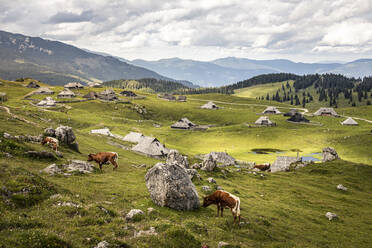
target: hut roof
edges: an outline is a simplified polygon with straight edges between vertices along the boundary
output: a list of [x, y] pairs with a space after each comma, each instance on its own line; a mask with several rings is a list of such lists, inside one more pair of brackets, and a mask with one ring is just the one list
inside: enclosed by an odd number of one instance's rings
[[121, 92], [120, 91], [120, 95], [126, 96], [129, 97], [136, 97], [137, 96], [134, 92], [125, 90]]
[[118, 99], [115, 93], [112, 89], [106, 89], [106, 90], [102, 92], [99, 94], [99, 98], [104, 100], [111, 101], [116, 100]]
[[145, 155], [155, 157], [162, 157], [166, 156], [169, 152], [169, 149], [168, 149], [155, 138], [151, 137], [145, 137], [141, 139], [141, 140], [137, 145], [132, 148], [133, 151], [145, 154]]
[[322, 115], [326, 115], [337, 116], [337, 115], [336, 111], [332, 108], [320, 108], [319, 110], [314, 113], [314, 115], [318, 115], [318, 116]]
[[181, 101], [186, 101], [187, 99], [187, 97], [183, 95], [178, 96], [178, 99], [176, 100]]
[[179, 120], [170, 127], [172, 128], [185, 129], [189, 129], [196, 126], [196, 125], [186, 118], [183, 118]]
[[89, 87], [100, 88], [102, 87], [102, 84], [97, 82], [92, 82], [88, 83], [88, 85]]
[[54, 94], [54, 91], [53, 91], [47, 87], [41, 87], [39, 88], [32, 93], [34, 94]]
[[274, 125], [274, 123], [270, 120], [269, 119], [267, 116], [262, 116], [256, 120], [255, 124], [258, 125]]
[[46, 98], [38, 103], [37, 102], [37, 106], [46, 107], [51, 107], [56, 106], [56, 101], [50, 97], [46, 97]]
[[261, 113], [266, 114], [279, 114], [281, 113], [277, 108], [272, 106], [269, 106]]
[[352, 118], [350, 117], [348, 118], [340, 124], [344, 125], [358, 125], [358, 123]]
[[170, 100], [176, 100], [176, 97], [175, 96], [171, 94], [166, 93], [164, 94], [159, 94], [158, 97], [164, 99], [172, 101]]
[[270, 166], [271, 172], [285, 171], [289, 171], [290, 167], [291, 164], [294, 163], [301, 161], [301, 158], [285, 156], [277, 156], [276, 160], [275, 161], [271, 166], [271, 168]]
[[73, 92], [67, 88], [66, 88], [58, 94], [57, 97], [64, 98], [62, 97], [67, 97], [71, 98], [69, 97], [74, 97], [76, 96], [74, 92]]
[[209, 102], [201, 106], [202, 109], [218, 109], [219, 107], [211, 101], [209, 101]]
[[71, 82], [69, 83], [65, 85], [64, 84], [64, 88], [73, 89], [80, 89], [85, 87], [80, 83], [78, 82]]
[[34, 81], [31, 82], [25, 87], [30, 88], [40, 88], [40, 85], [39, 85]]
[[297, 122], [304, 122], [308, 123], [309, 121], [309, 120], [305, 118], [303, 114], [296, 112], [298, 113], [296, 113], [288, 119], [288, 121]]
[[98, 97], [98, 94], [96, 92], [92, 91], [93, 92], [90, 92], [83, 96], [83, 98], [94, 99]]
[[296, 109], [290, 109], [288, 112], [283, 114], [283, 116], [293, 116], [297, 113], [300, 112]]
[[130, 133], [126, 135], [123, 139], [123, 141], [131, 142], [134, 143], [138, 143], [145, 137], [142, 133], [134, 132], [130, 132]]

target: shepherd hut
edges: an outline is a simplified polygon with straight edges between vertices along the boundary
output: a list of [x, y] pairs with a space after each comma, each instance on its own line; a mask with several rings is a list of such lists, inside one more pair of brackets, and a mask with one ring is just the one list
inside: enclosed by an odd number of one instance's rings
[[320, 108], [319, 110], [314, 113], [314, 115], [319, 116], [338, 116], [338, 115], [334, 109], [332, 108]]
[[69, 83], [65, 85], [64, 84], [64, 88], [69, 89], [83, 89], [84, 87], [81, 83], [77, 82], [71, 82]]
[[201, 106], [202, 109], [219, 109], [219, 107], [211, 101], [209, 101], [209, 102]]
[[256, 120], [255, 124], [257, 125], [268, 126], [273, 126], [276, 124], [270, 120], [269, 119], [267, 116], [261, 116], [260, 118]]
[[187, 97], [183, 95], [182, 95], [178, 96], [178, 97], [177, 101], [184, 102], [188, 101], [187, 100]]
[[38, 103], [37, 102], [37, 106], [42, 107], [52, 107], [56, 106], [56, 101], [50, 97], [46, 97], [46, 98]]
[[137, 96], [133, 91], [129, 91], [125, 90], [121, 92], [120, 91], [120, 95], [128, 97], [136, 97]]
[[261, 113], [266, 114], [278, 114], [282, 113], [275, 107], [271, 106], [268, 107]]
[[76, 97], [75, 93], [70, 90], [67, 88], [64, 89], [64, 90], [60, 92], [57, 96], [59, 98], [71, 98]]
[[95, 99], [98, 98], [98, 94], [97, 93], [92, 91], [93, 92], [90, 92], [83, 96], [83, 98], [91, 99]]
[[348, 118], [340, 124], [345, 125], [354, 125], [354, 126], [359, 124], [352, 118], [350, 117]]
[[287, 121], [294, 122], [304, 122], [306, 123], [311, 122], [309, 120], [305, 118], [303, 114], [296, 112], [298, 113], [296, 113], [287, 120]]
[[289, 117], [294, 116], [297, 112], [298, 114], [298, 110], [296, 109], [289, 109], [291, 110], [287, 112], [282, 115], [285, 116]]
[[118, 99], [115, 92], [111, 89], [106, 89], [106, 90], [100, 93], [99, 96], [100, 99], [108, 101], [113, 101]]
[[159, 140], [153, 137], [145, 137], [141, 139], [141, 140], [137, 145], [132, 148], [132, 151], [138, 152], [146, 155], [152, 157], [160, 158], [164, 157], [169, 153], [169, 149], [167, 149], [164, 145], [159, 142]]
[[123, 141], [134, 143], [138, 143], [145, 137], [142, 133], [134, 132], [130, 132], [130, 133], [126, 135], [123, 139]]
[[33, 94], [41, 94], [46, 95], [50, 94], [50, 95], [54, 94], [54, 91], [51, 90], [47, 87], [41, 87], [39, 88], [32, 93]]
[[176, 97], [174, 95], [165, 93], [166, 94], [159, 94], [158, 97], [166, 100], [172, 101], [176, 100]]
[[40, 85], [39, 85], [34, 81], [31, 82], [25, 87], [30, 88], [40, 88]]
[[172, 125], [171, 124], [171, 128], [182, 129], [190, 129], [196, 126], [195, 124], [190, 121], [190, 120], [186, 118], [182, 118]]

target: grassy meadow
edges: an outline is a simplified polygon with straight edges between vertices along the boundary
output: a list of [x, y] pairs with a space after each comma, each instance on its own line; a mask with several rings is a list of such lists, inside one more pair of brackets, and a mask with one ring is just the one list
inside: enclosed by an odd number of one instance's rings
[[[278, 126], [257, 128], [249, 127], [260, 115], [267, 105], [278, 106], [283, 113], [294, 106], [283, 103], [255, 100], [250, 94], [229, 96], [217, 94], [191, 95], [186, 102], [171, 102], [160, 99], [154, 94], [137, 91], [144, 99], [121, 98], [119, 102], [102, 102], [98, 100], [59, 104], [55, 108], [41, 109], [34, 106], [23, 96], [34, 90], [23, 87], [27, 82], [13, 82], [1, 80], [0, 91], [8, 94], [9, 100], [0, 105], [8, 107], [12, 113], [37, 124], [33, 125], [12, 117], [0, 108], [0, 190], [2, 197], [0, 204], [0, 247], [93, 247], [99, 242], [105, 240], [115, 247], [200, 247], [205, 244], [216, 248], [219, 241], [229, 242], [230, 247], [371, 247], [372, 243], [372, 154], [372, 124], [358, 119], [359, 126], [349, 127], [340, 124], [345, 118], [306, 116], [314, 125], [288, 123], [282, 115], [268, 116]], [[113, 146], [112, 142], [123, 143], [112, 138], [88, 134], [90, 130], [107, 127], [115, 134], [124, 135], [131, 131], [141, 132], [146, 135], [156, 137], [169, 148], [176, 149], [188, 156], [190, 163], [199, 162], [197, 155], [217, 151], [226, 151], [238, 160], [258, 163], [273, 162], [278, 155], [295, 156], [299, 148], [301, 157], [320, 152], [324, 146], [333, 146], [343, 160], [324, 163], [317, 163], [295, 171], [283, 173], [263, 173], [263, 177], [249, 173], [247, 169], [226, 168], [223, 174], [220, 169], [213, 172], [198, 171], [204, 180], [194, 180], [200, 198], [207, 194], [201, 190], [203, 185], [216, 186], [207, 182], [205, 178], [214, 177], [218, 184], [241, 199], [242, 223], [240, 227], [234, 226], [230, 212], [225, 210], [225, 216], [217, 218], [215, 206], [188, 212], [182, 212], [156, 206], [150, 199], [144, 179], [147, 170], [159, 161]], [[56, 127], [61, 124], [73, 127], [81, 153], [74, 152], [64, 146], [60, 149], [64, 156], [54, 161], [30, 159], [23, 152], [30, 150], [50, 150], [38, 144], [24, 143], [4, 139], [1, 133], [38, 135], [47, 127]], [[111, 166], [104, 166], [104, 172], [97, 171], [89, 175], [51, 176], [40, 174], [40, 170], [53, 163], [63, 164], [70, 159], [86, 160], [87, 154], [101, 151], [114, 151], [119, 153], [119, 169], [113, 172]], [[341, 114], [372, 120], [372, 106], [340, 107], [335, 111]], [[206, 131], [171, 130], [170, 125], [182, 117], [186, 117], [196, 124], [212, 126]], [[146, 212], [150, 206], [156, 211], [132, 223], [126, 222], [123, 217], [133, 208], [140, 209]], [[135, 231], [146, 230], [153, 226], [159, 235], [134, 238]], [[199, 107], [211, 99], [222, 109], [217, 110], [204, 110]], [[25, 188], [32, 189], [31, 193], [6, 197], [6, 189], [17, 192]], [[278, 153], [256, 154], [251, 150], [264, 148], [279, 149]], [[324, 215], [327, 211], [336, 213], [340, 218], [330, 222]], [[105, 88], [79, 90], [77, 99], [92, 90], [99, 92]], [[79, 207], [57, 206], [61, 202], [75, 202]], [[135, 109], [135, 105], [144, 106], [147, 114], [140, 114]], [[340, 183], [350, 189], [346, 193], [335, 188]], [[56, 98], [63, 87], [51, 87], [56, 93], [51, 97]], [[307, 107], [310, 112], [316, 111], [317, 105]], [[259, 92], [272, 91], [274, 86], [267, 87]], [[33, 96], [32, 99], [41, 99], [46, 96]], [[145, 163], [146, 168], [133, 167]], [[8, 158], [4, 153], [10, 153], [13, 158]]]

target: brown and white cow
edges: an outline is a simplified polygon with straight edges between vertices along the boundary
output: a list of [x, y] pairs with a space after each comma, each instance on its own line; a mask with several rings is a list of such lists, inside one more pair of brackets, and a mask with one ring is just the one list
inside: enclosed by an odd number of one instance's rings
[[58, 151], [59, 143], [58, 139], [51, 137], [45, 137], [42, 141], [41, 143], [42, 145], [46, 144], [50, 146], [50, 148], [51, 146], [53, 150]]
[[98, 163], [100, 168], [101, 171], [102, 169], [102, 165], [110, 162], [114, 167], [113, 170], [117, 169], [118, 165], [117, 162], [118, 158], [118, 154], [115, 152], [101, 152], [94, 154], [89, 154], [88, 156], [88, 160], [86, 161], [94, 161]]
[[266, 170], [270, 169], [270, 164], [259, 164], [261, 165], [256, 165], [252, 168], [256, 168], [262, 171], [266, 171]]
[[221, 217], [223, 217], [223, 209], [226, 208], [230, 208], [233, 216], [234, 218], [234, 222], [235, 224], [237, 217], [239, 221], [238, 223], [240, 223], [240, 201], [239, 197], [235, 196], [228, 192], [221, 190], [217, 190], [212, 194], [208, 196], [204, 197], [203, 207], [207, 207], [212, 204], [216, 204], [217, 206], [217, 218], [219, 215], [220, 209], [221, 211]]

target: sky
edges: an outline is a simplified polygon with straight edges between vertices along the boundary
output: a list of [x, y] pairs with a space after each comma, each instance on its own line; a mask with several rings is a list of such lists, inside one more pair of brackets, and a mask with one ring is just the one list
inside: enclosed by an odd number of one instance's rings
[[334, 61], [349, 61], [361, 58], [372, 58], [372, 0], [223, 0], [182, 0], [178, 1], [156, 0], [88, 0], [0, 0], [0, 30], [64, 42], [82, 48], [107, 53], [127, 59], [138, 59], [155, 60], [174, 57], [205, 61], [232, 56], [253, 59], [275, 59], [282, 58], [305, 62]]

